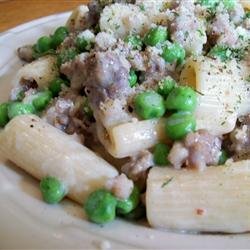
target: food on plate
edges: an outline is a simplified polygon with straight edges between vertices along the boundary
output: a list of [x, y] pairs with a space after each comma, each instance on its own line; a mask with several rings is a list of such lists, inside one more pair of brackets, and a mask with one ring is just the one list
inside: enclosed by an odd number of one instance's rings
[[74, 136], [70, 136], [57, 129], [33, 114], [21, 115], [14, 118], [7, 124], [5, 128], [0, 134], [0, 138], [1, 150], [8, 159], [14, 157], [13, 161], [19, 166], [31, 174], [38, 179], [43, 180], [43, 178], [51, 177], [56, 178], [61, 181], [68, 196], [77, 202], [82, 203], [90, 193], [99, 188], [103, 187], [108, 179], [116, 177], [118, 173], [116, 169], [79, 142]]
[[250, 231], [250, 196], [249, 190], [250, 150], [250, 13], [248, 1], [235, 0], [159, 0], [155, 1], [124, 0], [120, 1], [92, 1], [86, 6], [79, 6], [72, 13], [64, 26], [57, 27], [52, 34], [43, 34], [34, 44], [21, 46], [17, 51], [19, 58], [27, 63], [18, 70], [15, 85], [11, 91], [9, 100], [0, 105], [0, 153], [39, 180], [42, 199], [49, 204], [59, 203], [66, 195], [82, 205], [88, 219], [96, 224], [104, 224], [113, 221], [117, 216], [134, 220], [146, 217], [151, 226], [168, 229], [201, 232], [220, 232], [237, 233]]

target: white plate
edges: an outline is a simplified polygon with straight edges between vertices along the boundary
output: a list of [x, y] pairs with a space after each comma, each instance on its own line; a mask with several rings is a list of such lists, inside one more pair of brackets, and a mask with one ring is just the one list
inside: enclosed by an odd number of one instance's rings
[[[196, 249], [206, 248], [213, 249], [225, 249], [248, 248], [250, 245], [250, 234], [232, 235], [195, 235], [161, 231], [150, 228], [146, 225], [132, 223], [120, 220], [114, 222], [103, 227], [87, 222], [82, 207], [66, 199], [62, 204], [54, 206], [48, 205], [41, 201], [41, 197], [38, 187], [38, 182], [2, 158], [0, 161], [0, 248], [31, 249], [37, 248], [41, 249], [56, 248], [73, 249], [71, 248], [92, 249], [177, 249], [175, 248]], [[1, 34], [0, 39], [0, 102], [7, 100], [9, 91], [14, 83], [17, 69], [22, 65], [18, 59], [15, 52], [18, 47], [25, 44], [34, 43], [40, 35], [48, 34], [58, 26], [64, 24], [69, 14], [65, 13], [63, 14], [55, 15], [36, 20], [17, 27]]]

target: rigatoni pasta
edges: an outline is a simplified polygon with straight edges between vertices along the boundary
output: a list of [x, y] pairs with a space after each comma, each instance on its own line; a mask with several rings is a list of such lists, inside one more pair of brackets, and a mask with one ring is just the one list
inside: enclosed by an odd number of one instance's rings
[[49, 83], [56, 77], [59, 75], [59, 74], [56, 63], [56, 57], [51, 55], [49, 55], [38, 59], [34, 61], [29, 64], [24, 65], [17, 73], [17, 81], [20, 83], [33, 82], [33, 81], [37, 84], [39, 88], [43, 89], [48, 87]]
[[65, 184], [68, 191], [68, 196], [82, 205], [87, 196], [96, 189], [104, 187], [106, 179], [114, 177], [118, 174], [117, 170], [94, 153], [67, 135], [43, 121], [39, 117], [32, 115], [23, 115], [15, 118], [10, 122], [0, 134], [0, 152], [18, 166], [36, 178], [40, 180], [44, 177], [49, 176], [56, 177]]
[[166, 228], [174, 230], [184, 230], [196, 232], [198, 231], [209, 232], [220, 232], [235, 233], [250, 231], [250, 214], [249, 210], [250, 202], [249, 182], [250, 174], [250, 160], [234, 163], [230, 162], [223, 166], [211, 166], [205, 171], [200, 173], [195, 170], [176, 170], [169, 168], [156, 168], [151, 169], [147, 182], [146, 202], [147, 216], [149, 222], [151, 226], [159, 228]]
[[70, 29], [75, 30], [73, 29], [79, 30], [86, 25], [88, 16], [89, 15], [89, 11], [88, 7], [84, 5], [80, 5], [73, 11], [68, 19], [67, 23], [66, 24]]
[[248, 114], [250, 110], [249, 94], [248, 85], [242, 77], [241, 71], [236, 61], [233, 60], [226, 63], [208, 58], [201, 57], [194, 59], [189, 59], [186, 64], [181, 74], [181, 82], [195, 88], [198, 93], [199, 100], [198, 105], [196, 110], [197, 126], [198, 129], [206, 129], [212, 133], [218, 135], [229, 133], [234, 129], [236, 123], [237, 117]]
[[114, 157], [118, 158], [122, 158], [133, 155], [143, 150], [151, 147], [158, 142], [167, 142], [167, 138], [164, 132], [164, 119], [152, 119], [154, 120], [141, 121], [137, 121], [126, 123], [119, 125], [113, 127], [107, 130], [103, 128], [98, 128], [98, 135], [100, 139], [106, 148], [109, 153]]

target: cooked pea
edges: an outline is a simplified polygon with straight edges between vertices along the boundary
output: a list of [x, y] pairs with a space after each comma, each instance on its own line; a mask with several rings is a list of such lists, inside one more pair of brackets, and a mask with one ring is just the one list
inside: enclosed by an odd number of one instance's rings
[[228, 156], [228, 155], [226, 151], [225, 150], [221, 150], [221, 154], [219, 158], [218, 165], [222, 165], [225, 164], [226, 160], [227, 162]]
[[22, 90], [17, 94], [16, 99], [15, 101], [19, 101], [20, 102], [24, 99], [25, 95], [25, 91], [23, 90]]
[[137, 78], [138, 79], [136, 74], [134, 70], [130, 70], [129, 77], [128, 81], [129, 79], [129, 84], [131, 88], [135, 86], [136, 86], [137, 82]]
[[137, 50], [141, 50], [143, 45], [140, 36], [136, 35], [130, 35], [126, 37], [124, 41], [131, 46], [132, 49]]
[[69, 33], [67, 28], [63, 26], [58, 28], [57, 28], [53, 35], [52, 35], [51, 39], [52, 39], [51, 43], [53, 48], [56, 49], [64, 40], [68, 35]]
[[62, 89], [62, 87], [63, 85], [68, 86], [69, 86], [69, 82], [67, 80], [57, 77], [59, 78], [56, 78], [50, 82], [49, 86], [49, 90], [52, 92], [53, 97], [54, 97], [58, 96]]
[[57, 57], [57, 62], [58, 66], [60, 66], [64, 63], [66, 62], [74, 59], [78, 53], [78, 51], [74, 48], [68, 48], [70, 49], [63, 50]]
[[149, 46], [155, 46], [160, 43], [162, 43], [166, 41], [168, 36], [167, 29], [166, 27], [158, 26], [154, 28], [153, 28], [150, 30], [149, 31], [144, 38], [144, 43]]
[[224, 62], [228, 60], [231, 60], [233, 56], [233, 52], [232, 51], [229, 47], [221, 45], [215, 45], [211, 50], [210, 49], [209, 56], [216, 58], [220, 58], [221, 61]]
[[46, 36], [42, 36], [44, 37], [40, 37], [37, 42], [35, 48], [35, 49], [38, 53], [42, 53], [46, 52], [52, 48], [51, 45], [52, 47], [51, 42], [52, 42], [50, 37]]
[[35, 109], [33, 105], [19, 102], [13, 102], [8, 105], [8, 115], [9, 119], [11, 119], [17, 116], [25, 114], [30, 114], [35, 113]]
[[178, 140], [183, 138], [190, 132], [194, 131], [196, 126], [196, 123], [195, 118], [192, 113], [183, 111], [181, 111], [176, 113], [175, 113], [170, 116], [166, 119], [166, 123], [165, 130], [168, 137], [173, 140]]
[[8, 122], [9, 121], [8, 112], [8, 107], [9, 103], [3, 103], [1, 104], [0, 105], [0, 127], [4, 127]]
[[95, 34], [99, 34], [97, 33], [101, 32], [100, 26], [98, 22], [94, 27], [93, 29]]
[[40, 92], [36, 94], [32, 102], [33, 105], [37, 111], [41, 111], [46, 108], [47, 104], [48, 105], [52, 98], [52, 93], [48, 90], [46, 91]]
[[105, 190], [101, 189], [90, 194], [85, 203], [84, 208], [85, 211], [90, 221], [94, 222], [98, 224], [104, 224], [110, 222], [114, 220], [116, 215], [116, 211], [117, 199], [109, 192]]
[[113, 0], [98, 0], [98, 2], [101, 6], [102, 7], [104, 8], [106, 5], [109, 5], [113, 3], [115, 1]]
[[42, 179], [40, 183], [40, 188], [42, 195], [44, 201], [50, 204], [53, 204], [58, 203], [63, 199], [66, 194], [66, 190], [65, 187], [57, 178], [53, 177], [46, 177]]
[[201, 5], [211, 9], [215, 9], [216, 5], [217, 6], [219, 2], [219, 0], [198, 0], [198, 3], [202, 4]]
[[192, 88], [185, 86], [180, 86], [173, 89], [168, 96], [165, 102], [165, 105], [166, 109], [171, 110], [194, 111], [196, 107], [197, 103], [197, 97], [196, 93]]
[[135, 98], [134, 105], [135, 103], [135, 110], [138, 115], [142, 118], [144, 119], [148, 119], [157, 118], [163, 116], [165, 112], [165, 109], [163, 97], [157, 93], [153, 91], [147, 91], [149, 92], [144, 92], [137, 95]]
[[140, 192], [139, 190], [135, 185], [134, 188], [129, 198], [122, 200], [118, 199], [116, 209], [117, 207], [117, 213], [122, 214], [127, 214], [129, 213], [138, 206], [140, 199]]
[[176, 85], [176, 83], [171, 77], [167, 77], [163, 79], [158, 83], [158, 88], [157, 92], [163, 96], [163, 97], [167, 97], [172, 90], [173, 90]]
[[181, 64], [185, 58], [185, 51], [183, 47], [179, 44], [177, 43], [173, 43], [164, 47], [163, 50], [162, 56], [166, 62], [171, 63], [178, 62], [176, 63]]
[[227, 10], [231, 10], [234, 9], [234, 8], [236, 4], [236, 0], [222, 0], [224, 6]]
[[84, 97], [83, 102], [83, 111], [85, 115], [89, 118], [92, 118], [93, 116], [93, 112], [89, 104], [88, 98], [86, 97]]
[[88, 43], [84, 37], [77, 37], [76, 40], [76, 45], [79, 51], [83, 52], [86, 51], [86, 46], [87, 48]]
[[140, 204], [137, 207], [129, 213], [124, 215], [125, 218], [129, 220], [138, 220], [144, 218], [145, 218], [146, 214], [146, 210], [144, 205]]
[[170, 149], [168, 145], [162, 143], [158, 143], [155, 147], [153, 154], [154, 159], [154, 163], [159, 166], [165, 166], [169, 164], [169, 162], [167, 158], [170, 151]]

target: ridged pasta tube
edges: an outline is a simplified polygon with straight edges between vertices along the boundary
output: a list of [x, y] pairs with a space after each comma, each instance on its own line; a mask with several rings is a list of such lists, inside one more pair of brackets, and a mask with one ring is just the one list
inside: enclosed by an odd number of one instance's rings
[[117, 170], [93, 152], [76, 141], [66, 134], [43, 121], [39, 117], [32, 115], [23, 115], [15, 118], [9, 122], [0, 134], [0, 151], [5, 157], [13, 162], [21, 168], [39, 180], [46, 176], [52, 176], [56, 177], [64, 183], [68, 189], [68, 196], [81, 204], [83, 203], [88, 194], [97, 189], [103, 187], [107, 179], [114, 177], [118, 174]]
[[67, 28], [68, 26], [70, 30], [81, 30], [85, 25], [85, 24], [88, 20], [89, 12], [89, 8], [85, 5], [79, 5], [78, 7], [74, 9], [67, 21], [66, 24]]
[[241, 5], [242, 3], [243, 8], [250, 10], [250, 1], [248, 0], [240, 0]]
[[217, 232], [238, 233], [250, 231], [250, 160], [228, 163], [224, 166], [212, 166], [201, 172], [194, 170], [176, 170], [172, 168], [163, 168], [155, 167], [151, 169], [147, 181], [146, 201], [147, 217], [150, 225], [154, 227], [175, 230], [202, 231], [203, 232]]
[[56, 57], [51, 55], [49, 55], [40, 58], [32, 62], [27, 64], [20, 68], [17, 74], [17, 81], [22, 84], [22, 82], [29, 81], [35, 81], [40, 89], [42, 89], [47, 88], [49, 84], [55, 77], [59, 75], [59, 72], [56, 63]]
[[250, 112], [250, 103], [249, 98], [250, 96], [249, 89], [242, 76], [240, 68], [235, 60], [225, 63], [205, 57], [200, 57], [196, 59], [189, 59], [186, 64], [181, 74], [181, 82], [184, 84], [188, 84], [196, 89], [199, 97], [198, 106], [196, 110], [197, 129], [206, 129], [210, 131], [210, 133], [217, 135], [225, 134], [230, 132], [234, 129], [237, 118]]
[[167, 140], [166, 136], [164, 132], [164, 119], [152, 119], [150, 120], [138, 121], [121, 124], [108, 129], [107, 130], [102, 127], [98, 127], [98, 136], [100, 140], [106, 149], [112, 156], [117, 158], [121, 158], [134, 155], [140, 151], [149, 148], [153, 146], [160, 141], [165, 141]]

